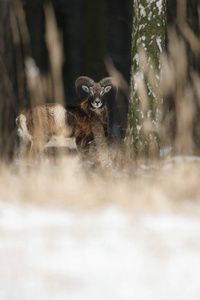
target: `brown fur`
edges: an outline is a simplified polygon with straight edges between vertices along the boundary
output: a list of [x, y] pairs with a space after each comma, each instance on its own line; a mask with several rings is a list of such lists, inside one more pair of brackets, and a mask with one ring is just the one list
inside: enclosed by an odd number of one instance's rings
[[94, 128], [95, 126], [99, 126], [103, 128], [104, 134], [107, 135], [108, 125], [108, 112], [107, 107], [104, 106], [102, 109], [96, 110], [91, 110], [88, 106], [88, 98], [82, 102], [80, 106], [73, 108], [69, 108], [67, 112], [68, 118], [69, 119], [71, 119], [72, 124], [68, 124], [74, 128], [74, 135], [76, 139], [77, 145], [83, 147], [87, 145], [90, 141], [94, 140]]
[[[30, 134], [35, 136], [35, 131], [37, 131], [37, 135], [39, 135], [46, 140], [48, 140], [51, 135], [55, 134], [59, 135], [62, 128], [56, 124], [55, 120], [53, 116], [49, 114], [48, 109], [59, 105], [56, 104], [48, 103], [49, 104], [45, 104], [33, 107], [34, 108], [24, 111], [22, 111], [22, 114], [26, 114], [27, 122], [27, 127], [30, 133]], [[41, 130], [38, 130], [38, 126], [39, 128]]]
[[24, 140], [29, 153], [35, 153], [43, 149], [46, 143], [51, 139], [53, 135], [60, 135], [66, 137], [75, 137], [76, 143], [79, 150], [87, 150], [91, 142], [95, 141], [97, 145], [102, 138], [99, 137], [107, 135], [108, 125], [108, 111], [105, 105], [104, 94], [109, 92], [113, 85], [112, 78], [107, 77], [96, 83], [90, 78], [85, 76], [81, 76], [76, 79], [75, 86], [78, 95], [81, 96], [83, 92], [89, 95], [87, 98], [75, 107], [68, 107], [66, 111], [60, 104], [45, 104], [34, 107], [28, 110], [24, 110], [17, 119], [16, 122], [19, 128], [19, 132]]
[[[53, 135], [68, 137], [75, 137], [76, 143], [78, 147], [79, 151], [88, 150], [89, 143], [95, 139], [94, 132], [100, 131], [98, 132], [102, 134], [102, 130], [106, 136], [107, 135], [108, 123], [108, 114], [107, 107], [104, 106], [102, 109], [93, 110], [89, 108], [88, 103], [88, 98], [86, 98], [81, 104], [75, 107], [69, 107], [66, 112], [66, 114], [64, 126], [60, 125], [60, 126], [55, 122], [55, 118], [49, 112], [49, 108], [54, 108], [60, 106], [57, 104], [45, 104], [36, 106], [30, 109], [23, 110], [20, 116], [23, 115], [26, 117], [26, 124], [29, 135], [32, 137], [32, 141], [26, 138], [23, 138], [25, 143], [25, 155], [32, 156], [39, 152], [43, 149], [45, 144], [50, 140]], [[23, 127], [19, 118], [17, 118], [16, 122], [18, 127], [23, 131]]]
[[[50, 104], [45, 104], [36, 106], [30, 109], [24, 109], [17, 119], [16, 123], [20, 130], [21, 129], [20, 135], [22, 136], [25, 143], [25, 155], [29, 155], [32, 156], [43, 149], [45, 144], [50, 140], [53, 135], [60, 136], [64, 136], [66, 137], [70, 135], [70, 131], [66, 126], [66, 110], [61, 105], [57, 104], [52, 104], [48, 103]], [[51, 111], [53, 109], [62, 109], [62, 118], [59, 123], [55, 118]]]

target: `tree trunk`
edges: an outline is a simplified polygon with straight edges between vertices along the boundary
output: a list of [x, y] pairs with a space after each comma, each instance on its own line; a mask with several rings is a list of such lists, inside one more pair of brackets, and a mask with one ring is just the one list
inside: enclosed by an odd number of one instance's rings
[[159, 143], [160, 139], [159, 134], [159, 122], [161, 111], [162, 98], [160, 90], [160, 69], [161, 71], [160, 55], [165, 48], [166, 24], [166, 0], [155, 0], [151, 1], [143, 0], [135, 0], [133, 5], [134, 13], [133, 21], [132, 44], [131, 86], [130, 101], [128, 119], [128, 131], [127, 131], [129, 143], [133, 146], [136, 154], [154, 155], [159, 153]]
[[21, 46], [21, 41], [16, 12], [12, 1], [6, 0], [8, 1], [0, 1], [0, 71], [0, 120], [0, 156], [6, 158], [12, 158], [14, 151], [14, 146], [16, 141], [15, 118], [19, 111], [19, 107], [23, 105], [25, 100], [25, 82], [23, 66], [23, 59]]

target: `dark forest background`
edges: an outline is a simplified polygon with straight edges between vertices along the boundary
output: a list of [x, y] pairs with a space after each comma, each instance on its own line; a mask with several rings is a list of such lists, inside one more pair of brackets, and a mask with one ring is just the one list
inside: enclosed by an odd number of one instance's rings
[[[63, 46], [63, 67], [62, 72], [64, 87], [65, 105], [76, 105], [76, 100], [74, 85], [75, 80], [78, 76], [85, 75], [97, 81], [108, 75], [105, 61], [110, 58], [115, 67], [123, 76], [128, 83], [130, 82], [132, 25], [133, 17], [133, 0], [52, 0], [51, 3], [53, 7]], [[25, 60], [27, 56], [33, 57], [37, 66], [44, 77], [50, 72], [49, 54], [45, 36], [45, 14], [44, 7], [50, 1], [40, 0], [28, 0], [24, 1], [16, 0], [0, 0], [0, 155], [11, 159], [16, 143], [16, 136], [15, 119], [20, 110], [24, 107], [31, 107], [30, 94], [27, 85], [25, 73]], [[125, 135], [126, 130], [128, 106], [128, 97], [120, 90], [115, 100], [112, 94], [107, 101], [110, 114], [110, 137], [120, 139]], [[199, 0], [187, 0], [188, 23], [198, 37], [200, 32], [198, 9]], [[176, 26], [176, 0], [167, 0], [167, 24]], [[192, 66], [199, 72], [200, 66], [197, 58], [188, 52], [188, 58]], [[46, 96], [45, 102], [59, 102], [51, 96]]]

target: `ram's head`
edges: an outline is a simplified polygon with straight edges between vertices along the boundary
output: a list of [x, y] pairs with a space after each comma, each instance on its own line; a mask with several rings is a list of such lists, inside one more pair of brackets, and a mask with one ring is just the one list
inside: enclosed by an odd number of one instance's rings
[[113, 79], [110, 77], [103, 78], [102, 80], [97, 83], [89, 77], [81, 76], [82, 77], [78, 77], [75, 83], [76, 90], [79, 97], [81, 97], [83, 93], [83, 90], [88, 96], [88, 105], [92, 110], [99, 109], [103, 108], [105, 106], [105, 102], [104, 95], [110, 91], [113, 87], [115, 87]]

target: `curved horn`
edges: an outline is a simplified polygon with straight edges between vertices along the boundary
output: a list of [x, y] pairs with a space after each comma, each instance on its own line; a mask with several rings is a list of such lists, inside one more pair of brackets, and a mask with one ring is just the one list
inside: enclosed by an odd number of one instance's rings
[[110, 77], [106, 77], [102, 79], [99, 83], [101, 86], [105, 87], [109, 85], [111, 85], [116, 91], [116, 92], [118, 91], [118, 87], [116, 81], [115, 82], [114, 78]]
[[85, 93], [82, 88], [82, 85], [85, 85], [89, 87], [89, 86], [93, 86], [95, 82], [94, 81], [94, 80], [88, 77], [84, 76], [81, 76], [77, 78], [75, 82], [75, 87], [77, 94], [79, 98], [85, 97]]
[[104, 78], [99, 82], [101, 86], [113, 85], [113, 78], [111, 77], [106, 77]]
[[81, 85], [93, 86], [95, 82], [94, 81], [94, 80], [88, 77], [84, 76], [81, 76], [77, 78], [75, 82], [75, 87], [77, 92], [78, 87]]

